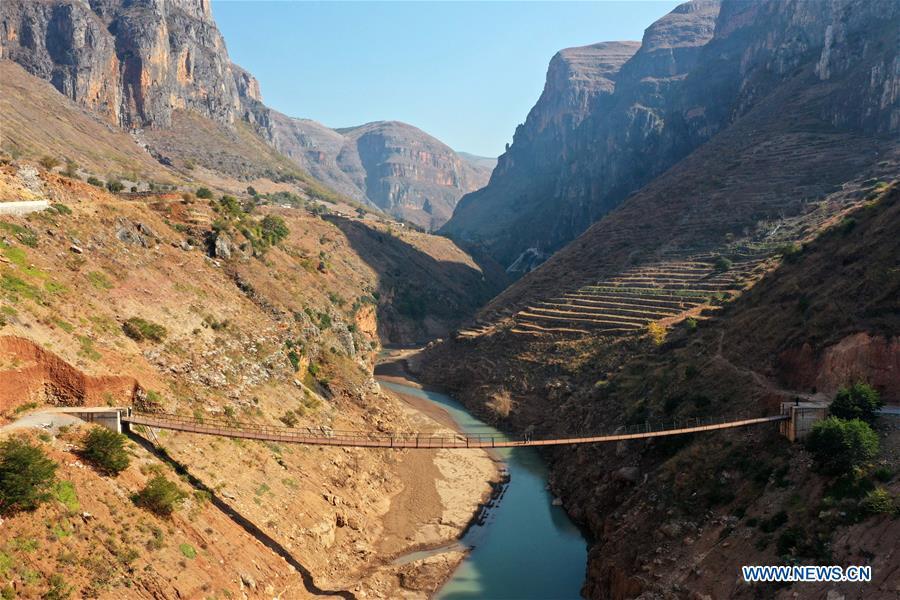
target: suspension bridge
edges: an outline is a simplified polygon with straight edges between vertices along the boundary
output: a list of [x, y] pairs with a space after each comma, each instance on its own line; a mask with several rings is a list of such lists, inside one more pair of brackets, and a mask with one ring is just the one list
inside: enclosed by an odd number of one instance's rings
[[310, 445], [352, 447], [426, 449], [506, 448], [536, 446], [549, 446], [616, 442], [731, 429], [792, 420], [790, 414], [740, 419], [726, 418], [677, 420], [664, 423], [642, 423], [619, 429], [615, 432], [599, 435], [583, 435], [555, 438], [535, 438], [529, 435], [516, 438], [495, 434], [342, 431], [313, 428], [296, 428], [246, 423], [223, 419], [197, 418], [171, 414], [135, 412], [127, 409], [121, 416], [121, 423], [129, 427], [137, 426], [235, 438]]

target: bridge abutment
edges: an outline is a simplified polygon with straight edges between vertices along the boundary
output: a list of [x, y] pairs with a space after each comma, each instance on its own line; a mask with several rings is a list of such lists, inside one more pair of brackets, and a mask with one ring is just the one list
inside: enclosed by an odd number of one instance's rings
[[815, 424], [828, 416], [828, 405], [820, 402], [784, 402], [781, 406], [781, 414], [789, 417], [789, 419], [782, 421], [779, 426], [780, 432], [792, 442], [801, 440], [809, 434]]

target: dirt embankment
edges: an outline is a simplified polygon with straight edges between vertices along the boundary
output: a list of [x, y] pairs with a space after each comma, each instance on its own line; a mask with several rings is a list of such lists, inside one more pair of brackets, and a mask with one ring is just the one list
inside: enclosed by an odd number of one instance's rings
[[14, 336], [2, 336], [0, 340], [0, 413], [5, 413], [23, 405], [31, 403], [65, 406], [130, 405], [140, 388], [135, 378], [124, 376], [91, 376], [70, 365], [59, 357], [27, 339]]

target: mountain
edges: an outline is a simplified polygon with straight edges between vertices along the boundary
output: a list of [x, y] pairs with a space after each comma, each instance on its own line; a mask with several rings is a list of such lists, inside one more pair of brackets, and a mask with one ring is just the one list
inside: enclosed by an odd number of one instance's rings
[[[684, 5], [648, 29], [642, 47], [615, 72], [613, 93], [598, 102], [603, 108], [566, 133], [574, 141], [534, 155], [514, 148], [530, 129], [524, 124], [484, 190], [463, 198], [444, 230], [501, 258], [505, 265], [538, 261], [558, 244], [555, 254], [493, 299], [473, 326], [428, 349], [416, 367], [428, 383], [453, 391], [469, 408], [514, 433], [551, 438], [683, 418], [778, 414], [781, 402], [802, 398], [830, 401], [840, 387], [866, 380], [890, 402], [897, 402], [897, 181], [900, 176], [900, 9], [895, 2], [840, 1], [831, 3], [727, 0], [720, 5]], [[843, 497], [840, 482], [814, 471], [803, 444], [790, 445], [773, 429], [566, 449], [551, 453], [551, 487], [569, 514], [593, 535], [583, 595], [590, 598], [671, 597], [889, 597], [894, 593], [891, 575], [880, 576], [866, 592], [828, 585], [763, 588], [734, 583], [741, 564], [853, 562], [860, 548], [888, 574], [895, 570], [896, 521], [863, 512], [863, 489]], [[512, 195], [493, 194], [515, 162], [566, 152], [547, 180], [529, 180]], [[885, 447], [877, 465], [896, 463], [896, 427], [886, 419], [876, 427]], [[569, 244], [559, 232], [572, 229], [574, 210], [604, 212]], [[869, 470], [859, 486], [887, 486], [896, 495], [898, 482], [879, 483]]]
[[[459, 197], [486, 184], [490, 168], [463, 160], [450, 148], [417, 128], [397, 122], [375, 122], [339, 133], [309, 120], [293, 119], [265, 107], [258, 82], [249, 72], [231, 62], [207, 0], [96, 0], [89, 3], [65, 0], [35, 2], [12, 0], [1, 8], [0, 57], [18, 63], [30, 73], [51, 83], [57, 90], [111, 124], [126, 129], [159, 160], [177, 163], [188, 170], [197, 165], [249, 181], [261, 177], [297, 180], [304, 178], [303, 170], [340, 193], [432, 230], [447, 221]], [[260, 147], [259, 136], [292, 162], [293, 166]]]
[[411, 125], [394, 121], [379, 121], [360, 126], [333, 130], [309, 119], [293, 119], [274, 111], [269, 111], [263, 133], [273, 146], [321, 181], [352, 198], [369, 203], [392, 215], [402, 218], [430, 230], [438, 228], [449, 218], [460, 196], [486, 185], [491, 166], [466, 160], [440, 141]]
[[233, 123], [240, 107], [239, 97], [222, 37], [216, 26], [207, 0], [141, 0], [130, 2], [95, 0], [90, 3], [67, 0], [34, 2], [27, 0], [4, 1], [1, 13], [3, 34], [0, 38], [0, 57], [18, 62], [29, 72], [51, 82], [61, 93], [101, 115], [111, 123], [128, 128], [169, 126], [174, 109], [191, 110], [220, 123]]
[[608, 42], [560, 51], [550, 62], [544, 91], [523, 125], [518, 126], [511, 146], [500, 158], [488, 187], [464, 197], [443, 231], [456, 239], [481, 246], [517, 275], [527, 272], [619, 203], [628, 194], [686, 154], [691, 145], [662, 143], [660, 135], [668, 121], [668, 106], [697, 60], [701, 49], [712, 37], [719, 3], [705, 0], [685, 4], [647, 28], [642, 42]]

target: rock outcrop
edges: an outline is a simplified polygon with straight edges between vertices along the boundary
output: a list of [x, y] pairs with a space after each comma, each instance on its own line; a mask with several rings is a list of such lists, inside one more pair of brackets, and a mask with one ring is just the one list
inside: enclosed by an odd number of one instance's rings
[[854, 0], [826, 3], [784, 2], [723, 2], [697, 0], [680, 6], [647, 29], [640, 49], [618, 69], [608, 69], [609, 94], [601, 98], [579, 122], [538, 136], [545, 106], [564, 102], [580, 78], [561, 79], [551, 64], [546, 90], [502, 157], [488, 187], [464, 197], [443, 230], [456, 239], [481, 245], [503, 264], [511, 266], [524, 251], [552, 254], [640, 188], [795, 81], [801, 73], [810, 76], [803, 88], [819, 83], [814, 93], [798, 97], [816, 117], [837, 127], [874, 135], [896, 134], [900, 124], [898, 104], [897, 3], [888, 2], [865, 3]]

